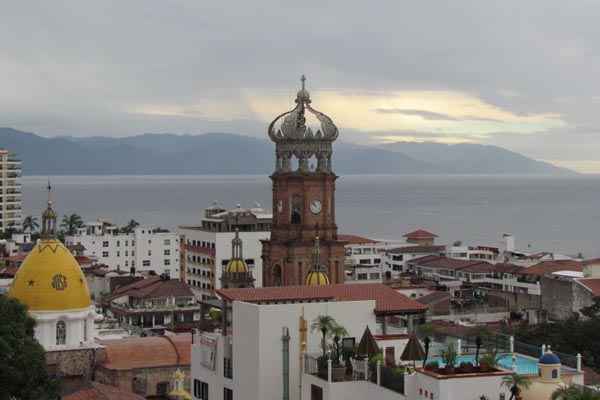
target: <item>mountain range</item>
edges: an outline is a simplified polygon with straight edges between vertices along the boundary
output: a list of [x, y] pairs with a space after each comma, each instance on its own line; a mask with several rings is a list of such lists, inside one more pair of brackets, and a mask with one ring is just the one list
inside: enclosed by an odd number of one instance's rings
[[[274, 164], [274, 144], [267, 140], [242, 135], [225, 133], [208, 133], [199, 135], [145, 134], [121, 138], [109, 137], [46, 137], [9, 128], [0, 128], [0, 146], [16, 153], [23, 162], [23, 172], [27, 175], [113, 175], [138, 174], [267, 174], [272, 172]], [[574, 174], [574, 172], [548, 163], [535, 160], [497, 146], [473, 144], [454, 144], [398, 142], [379, 147], [355, 145], [341, 142], [334, 144], [334, 169], [339, 174], [521, 174], [554, 175]]]

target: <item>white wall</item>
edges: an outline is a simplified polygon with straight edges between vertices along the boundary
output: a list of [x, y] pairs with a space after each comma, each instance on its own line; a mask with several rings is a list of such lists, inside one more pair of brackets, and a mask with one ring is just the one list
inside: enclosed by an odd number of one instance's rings
[[[154, 270], [158, 274], [167, 273], [173, 278], [178, 278], [180, 265], [179, 254], [179, 239], [176, 233], [172, 232], [158, 233], [151, 233], [153, 227], [139, 227], [131, 234], [87, 234], [83, 228], [80, 234], [66, 237], [65, 242], [69, 245], [74, 245], [80, 243], [85, 247], [84, 255], [96, 258], [99, 263], [106, 264], [112, 269], [119, 269], [127, 271], [133, 266], [139, 272]], [[150, 265], [145, 267], [144, 261], [149, 261]], [[169, 251], [169, 255], [165, 255], [165, 250]], [[104, 247], [106, 241], [108, 246]]]
[[[484, 395], [491, 400], [498, 399], [500, 393], [508, 393], [506, 388], [501, 386], [503, 375], [441, 379], [437, 379], [426, 374], [418, 372], [410, 376], [405, 380], [405, 393], [408, 399], [426, 399], [424, 395], [425, 389], [429, 394], [433, 393], [433, 400], [479, 400], [482, 395]], [[419, 395], [419, 389], [423, 389], [423, 394]], [[426, 398], [430, 399], [431, 395]], [[511, 396], [507, 395], [507, 399]]]

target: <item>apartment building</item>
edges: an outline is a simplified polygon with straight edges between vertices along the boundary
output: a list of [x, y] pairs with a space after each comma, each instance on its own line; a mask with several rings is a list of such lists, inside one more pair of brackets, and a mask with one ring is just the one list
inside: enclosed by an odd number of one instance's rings
[[167, 230], [146, 226], [139, 226], [129, 233], [123, 232], [116, 226], [104, 221], [88, 222], [83, 227], [79, 228], [74, 236], [66, 236], [65, 241], [68, 247], [75, 246], [82, 247], [83, 255], [96, 259], [98, 263], [108, 265], [111, 270], [115, 269], [139, 272], [145, 272], [154, 271], [157, 275], [164, 274], [176, 278], [180, 276], [180, 269], [179, 239], [176, 233]]
[[17, 159], [14, 154], [5, 149], [0, 149], [0, 230], [3, 232], [9, 229], [20, 230], [22, 226], [22, 198], [20, 178], [21, 176], [21, 160]]

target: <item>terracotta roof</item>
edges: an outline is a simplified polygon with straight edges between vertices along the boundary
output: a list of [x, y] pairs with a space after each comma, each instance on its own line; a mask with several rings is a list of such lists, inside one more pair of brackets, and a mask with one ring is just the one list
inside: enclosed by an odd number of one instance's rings
[[418, 245], [414, 246], [408, 246], [391, 249], [387, 252], [394, 254], [402, 254], [411, 253], [415, 254], [440, 253], [444, 252], [446, 247], [442, 245], [428, 246], [423, 246]]
[[177, 279], [163, 279], [160, 277], [149, 277], [121, 287], [117, 288], [109, 298], [112, 299], [126, 295], [138, 298], [151, 298], [168, 297], [172, 296], [177, 297], [192, 297], [194, 295], [190, 287], [184, 282]]
[[486, 262], [478, 262], [478, 263], [470, 265], [460, 269], [460, 270], [464, 272], [475, 273], [490, 273], [495, 272], [495, 268], [493, 265]]
[[506, 273], [509, 274], [516, 274], [521, 272], [526, 269], [524, 267], [509, 263], [499, 263], [494, 265], [494, 268], [496, 272]]
[[571, 271], [582, 272], [585, 264], [579, 261], [571, 260], [558, 260], [556, 261], [543, 261], [530, 267], [525, 268], [523, 271], [519, 272], [524, 275], [543, 276], [543, 275], [560, 271]]
[[88, 384], [90, 385], [74, 392], [63, 396], [62, 400], [144, 400], [145, 397], [133, 393], [114, 386], [105, 385], [98, 382], [93, 381]]
[[600, 297], [600, 278], [582, 278], [580, 279], [576, 279], [576, 281], [582, 285], [588, 290], [591, 292], [594, 297]]
[[416, 239], [427, 239], [434, 238], [438, 237], [438, 236], [434, 234], [423, 229], [419, 229], [414, 231], [413, 231], [403, 235], [405, 238]]
[[191, 357], [191, 348], [192, 338], [191, 334], [176, 334], [178, 335], [161, 336], [139, 337], [110, 340], [100, 340], [100, 343], [105, 346], [106, 358], [102, 365], [104, 368], [117, 370], [129, 370], [139, 368], [146, 368], [172, 366], [189, 366]]
[[440, 269], [462, 270], [468, 267], [472, 267], [480, 265], [484, 266], [488, 266], [492, 265], [484, 261], [472, 260], [463, 260], [450, 258], [442, 256], [428, 256], [413, 260], [410, 260], [411, 264], [415, 264], [428, 267]]
[[80, 265], [85, 264], [91, 264], [93, 261], [93, 259], [89, 257], [85, 256], [75, 256], [75, 258]]
[[6, 260], [10, 262], [19, 261], [23, 261], [27, 256], [27, 254], [25, 253], [18, 253], [20, 254], [13, 255], [6, 258]]
[[368, 244], [377, 243], [377, 241], [364, 237], [356, 235], [338, 234], [338, 240], [346, 242], [351, 245], [354, 244]]
[[9, 267], [5, 267], [0, 269], [0, 276], [10, 277], [14, 277], [17, 272], [19, 268], [15, 266], [11, 266]]
[[434, 304], [440, 302], [440, 301], [449, 300], [450, 296], [449, 292], [440, 291], [436, 291], [429, 294], [420, 297], [416, 299], [419, 302], [423, 304], [428, 305]]
[[339, 284], [320, 286], [297, 286], [232, 289], [221, 289], [216, 291], [220, 296], [229, 301], [241, 301], [254, 303], [286, 301], [299, 301], [312, 299], [342, 301], [376, 300], [375, 314], [390, 314], [406, 312], [424, 312], [427, 307], [415, 301], [385, 285], [377, 283], [372, 284]]

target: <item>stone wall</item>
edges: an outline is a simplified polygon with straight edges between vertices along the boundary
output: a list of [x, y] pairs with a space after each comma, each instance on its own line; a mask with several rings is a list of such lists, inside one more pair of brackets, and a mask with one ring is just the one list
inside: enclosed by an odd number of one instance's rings
[[95, 378], [98, 382], [121, 388], [121, 389], [134, 392], [144, 396], [157, 396], [157, 387], [159, 383], [171, 383], [174, 373], [178, 368], [185, 373], [186, 377], [184, 386], [186, 390], [190, 391], [190, 366], [184, 366], [179, 367], [173, 366], [150, 368], [143, 368], [127, 370], [114, 370], [108, 369], [100, 365], [96, 370]]
[[485, 290], [490, 298], [495, 298], [495, 302], [499, 304], [504, 303], [510, 311], [519, 311], [531, 309], [536, 309], [538, 310], [542, 308], [541, 296], [523, 293], [515, 293], [492, 289], [484, 288], [480, 289]]
[[51, 351], [46, 352], [46, 364], [58, 375], [64, 377], [79, 377], [84, 380], [92, 380], [95, 366], [99, 362], [103, 361], [105, 355], [104, 348], [88, 348]]
[[550, 320], [564, 320], [579, 314], [580, 309], [593, 304], [593, 299], [590, 293], [580, 285], [570, 279], [543, 277], [541, 282], [542, 302], [542, 306]]

